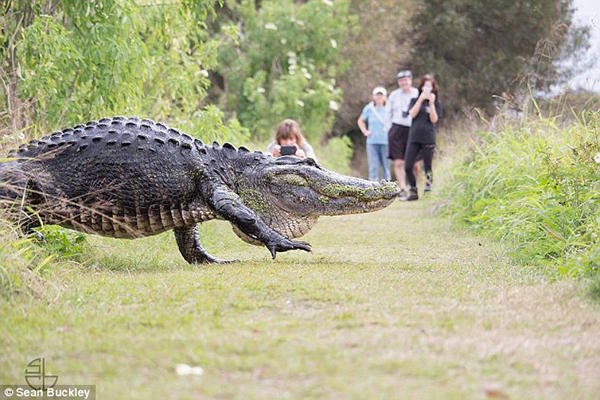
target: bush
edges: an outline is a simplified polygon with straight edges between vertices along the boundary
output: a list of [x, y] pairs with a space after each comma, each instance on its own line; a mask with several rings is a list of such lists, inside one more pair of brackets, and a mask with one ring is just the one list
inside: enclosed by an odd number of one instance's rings
[[228, 2], [233, 21], [221, 27], [223, 42], [219, 50], [219, 61], [216, 70], [222, 79], [220, 98], [223, 108], [239, 116], [241, 123], [251, 131], [255, 139], [264, 140], [272, 135], [272, 128], [285, 118], [292, 118], [298, 121], [308, 139], [314, 142], [330, 131], [334, 116], [342, 97], [341, 89], [336, 86], [336, 79], [348, 66], [340, 52], [340, 44], [355, 24], [355, 18], [350, 16], [350, 5], [348, 0], [325, 1], [319, 0], [309, 0], [304, 2], [284, 1], [262, 1], [244, 0], [239, 2]]
[[206, 29], [206, 21], [216, 5], [210, 0], [178, 0], [165, 4], [137, 4], [133, 2], [114, 0], [101, 0], [83, 3], [73, 0], [64, 0], [51, 7], [45, 1], [33, 0], [29, 2], [10, 2], [6, 8], [6, 29], [0, 33], [0, 69], [11, 75], [10, 84], [0, 86], [0, 109], [4, 107], [8, 113], [0, 113], [0, 133], [17, 134], [16, 138], [5, 138], [4, 143], [19, 142], [26, 136], [36, 137], [92, 119], [115, 115], [136, 115], [166, 122], [206, 141], [217, 139], [240, 143], [248, 138], [248, 134], [235, 119], [227, 123], [223, 123], [223, 114], [214, 106], [206, 107], [204, 100], [210, 82], [208, 70], [217, 66], [218, 39]]
[[45, 281], [42, 276], [54, 259], [53, 255], [46, 252], [34, 243], [31, 238], [24, 238], [19, 235], [17, 230], [14, 225], [7, 220], [4, 215], [0, 215], [0, 296], [8, 298], [14, 295], [19, 294], [43, 296], [45, 288]]
[[64, 259], [80, 259], [81, 254], [83, 253], [85, 241], [85, 234], [80, 232], [69, 230], [56, 225], [45, 225], [36, 229], [43, 237], [43, 242], [39, 242], [50, 255]]
[[513, 246], [515, 258], [521, 262], [556, 266], [561, 273], [571, 275], [598, 272], [600, 268], [600, 155], [599, 113], [592, 112], [582, 116], [578, 122], [566, 127], [558, 127], [552, 119], [542, 119], [496, 133], [482, 134], [482, 144], [476, 147], [467, 160], [456, 165], [450, 183], [445, 188], [443, 195], [453, 200], [450, 210], [476, 230], [510, 242]]
[[342, 174], [349, 175], [350, 173], [350, 161], [353, 153], [352, 144], [350, 138], [346, 136], [332, 138], [328, 141], [327, 145], [322, 148], [317, 148], [316, 151], [319, 161], [325, 168]]

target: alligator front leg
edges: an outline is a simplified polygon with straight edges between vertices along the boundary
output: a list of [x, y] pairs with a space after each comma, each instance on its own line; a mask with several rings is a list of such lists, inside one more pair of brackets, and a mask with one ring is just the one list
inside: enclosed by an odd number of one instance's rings
[[209, 199], [209, 203], [221, 217], [227, 220], [248, 236], [261, 242], [267, 247], [274, 260], [277, 252], [281, 252], [298, 249], [306, 251], [311, 251], [311, 247], [308, 243], [300, 241], [293, 241], [285, 237], [271, 228], [262, 220], [258, 214], [248, 207], [244, 205], [238, 195], [229, 189], [223, 186], [217, 186], [212, 188]]
[[216, 263], [227, 263], [236, 262], [239, 260], [221, 260], [214, 257], [207, 253], [205, 249], [201, 245], [199, 239], [198, 229], [197, 225], [185, 227], [174, 228], [174, 233], [179, 250], [186, 261], [191, 264]]

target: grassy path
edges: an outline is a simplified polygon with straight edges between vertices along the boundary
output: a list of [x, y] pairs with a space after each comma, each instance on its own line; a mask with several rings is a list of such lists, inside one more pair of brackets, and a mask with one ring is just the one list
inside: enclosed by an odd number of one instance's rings
[[[76, 267], [56, 274], [61, 281], [48, 300], [16, 300], [10, 303], [0, 302], [0, 383], [23, 382], [23, 368], [29, 360], [44, 355], [50, 372], [59, 375], [60, 383], [96, 384], [100, 399], [299, 398], [357, 398], [482, 399], [486, 398], [595, 399], [600, 392], [600, 307], [587, 301], [580, 286], [571, 280], [553, 282], [530, 270], [510, 265], [497, 247], [451, 228], [447, 222], [430, 215], [428, 201], [407, 204], [398, 202], [386, 210], [373, 214], [323, 219], [306, 238], [314, 246], [314, 253], [284, 253], [272, 263], [266, 249], [247, 246], [233, 236], [227, 224], [216, 223], [204, 228], [221, 233], [212, 241], [204, 240], [207, 249], [219, 257], [241, 258], [244, 262], [228, 266], [187, 266], [178, 254], [171, 234], [132, 242], [89, 237], [89, 247], [95, 261], [88, 268]], [[175, 364], [201, 365], [203, 376], [177, 376]]]

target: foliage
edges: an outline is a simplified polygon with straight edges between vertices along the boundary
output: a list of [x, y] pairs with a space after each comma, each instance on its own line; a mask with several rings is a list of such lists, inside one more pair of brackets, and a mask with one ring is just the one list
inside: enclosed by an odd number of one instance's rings
[[353, 152], [351, 139], [347, 136], [330, 138], [326, 145], [322, 148], [317, 148], [316, 152], [320, 163], [327, 169], [343, 174], [350, 174], [350, 160]]
[[[515, 2], [511, 0], [473, 1], [453, 0], [433, 0], [424, 3], [414, 19], [414, 32], [413, 63], [415, 71], [434, 72], [441, 85], [441, 97], [449, 111], [456, 111], [465, 106], [476, 106], [491, 110], [494, 104], [494, 96], [513, 91], [522, 78], [536, 89], [543, 89], [559, 78], [557, 60], [574, 55], [587, 45], [587, 28], [571, 26], [572, 15], [571, 0], [532, 0]], [[562, 77], [568, 76], [561, 70]]]
[[[38, 0], [30, 4], [20, 2], [10, 3], [5, 19], [11, 22], [10, 29], [3, 31], [4, 35], [18, 38], [13, 42], [14, 51], [5, 51], [2, 55], [3, 70], [17, 79], [14, 90], [4, 92], [0, 99], [7, 103], [16, 93], [21, 103], [32, 105], [26, 110], [27, 118], [10, 128], [24, 128], [33, 136], [49, 133], [48, 131], [103, 116], [122, 114], [147, 116], [168, 122], [197, 136], [209, 132], [209, 138], [235, 139], [248, 137], [236, 121], [224, 126], [219, 111], [212, 108], [204, 109], [202, 101], [209, 83], [207, 70], [216, 66], [218, 41], [210, 37], [205, 27], [205, 21], [214, 11], [214, 2], [206, 0], [181, 0], [163, 4], [144, 4], [120, 0], [99, 0], [83, 3], [73, 0], [64, 0], [49, 9], [45, 1]], [[19, 116], [14, 107], [7, 107], [15, 120]], [[23, 15], [33, 16], [25, 22]]]
[[36, 230], [43, 236], [43, 248], [51, 254], [64, 259], [70, 259], [79, 258], [84, 250], [85, 238], [85, 234], [79, 232], [63, 229], [58, 226], [45, 225]]
[[[339, 107], [342, 93], [336, 85], [336, 77], [348, 66], [341, 60], [339, 45], [355, 21], [349, 16], [349, 0], [332, 1], [314, 0], [298, 3], [291, 0], [279, 1], [262, 1], [259, 6], [252, 0], [244, 0], [238, 3], [231, 0], [228, 4], [234, 15], [232, 24], [223, 24], [222, 31], [223, 43], [220, 48], [217, 72], [223, 79], [221, 98], [223, 107], [239, 116], [241, 123], [251, 131], [255, 137], [264, 139], [272, 135], [272, 128], [283, 119], [292, 118], [298, 121], [307, 137], [314, 141], [330, 130], [335, 112]], [[237, 35], [231, 34], [237, 30]]]
[[11, 297], [16, 294], [32, 295], [45, 298], [49, 289], [47, 276], [55, 269], [60, 268], [62, 263], [69, 261], [81, 261], [84, 253], [85, 237], [83, 233], [67, 230], [57, 226], [43, 226], [35, 229], [44, 237], [40, 240], [34, 235], [27, 237], [23, 236], [12, 222], [9, 210], [1, 210], [0, 215], [0, 296]]
[[562, 129], [551, 119], [542, 119], [500, 132], [483, 134], [483, 144], [475, 149], [470, 159], [456, 166], [453, 179], [446, 188], [445, 196], [454, 199], [451, 209], [457, 216], [479, 231], [484, 232], [513, 243], [516, 258], [523, 262], [557, 266], [560, 272], [572, 275], [600, 271], [600, 115], [595, 111], [582, 116], [579, 122]]
[[52, 261], [53, 256], [45, 254], [39, 247], [34, 244], [31, 238], [24, 238], [19, 235], [14, 225], [7, 220], [4, 215], [0, 215], [0, 296], [6, 297], [10, 297], [16, 294], [33, 294], [38, 295], [42, 293], [44, 288], [44, 281], [41, 277], [41, 272], [45, 270]]
[[576, 120], [580, 114], [588, 110], [600, 110], [600, 94], [582, 89], [575, 90], [569, 90], [559, 95], [538, 101], [540, 108], [545, 115], [555, 115], [564, 120]]

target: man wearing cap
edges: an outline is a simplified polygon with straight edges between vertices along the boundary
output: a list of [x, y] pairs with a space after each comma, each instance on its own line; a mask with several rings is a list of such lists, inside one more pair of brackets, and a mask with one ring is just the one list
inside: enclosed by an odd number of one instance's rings
[[390, 95], [386, 106], [387, 116], [386, 124], [385, 128], [388, 133], [389, 141], [389, 158], [393, 160], [395, 175], [401, 189], [400, 199], [405, 199], [407, 194], [406, 189], [406, 179], [404, 167], [404, 161], [410, 128], [412, 120], [408, 112], [411, 100], [418, 97], [418, 90], [412, 86], [412, 74], [410, 70], [402, 70], [396, 75], [399, 88], [393, 91]]
[[379, 176], [379, 166], [382, 170], [382, 179], [391, 180], [388, 156], [389, 152], [388, 145], [388, 136], [385, 127], [387, 118], [385, 105], [387, 92], [385, 88], [378, 86], [372, 90], [373, 101], [366, 105], [363, 109], [357, 123], [362, 133], [367, 137], [366, 144], [369, 180], [377, 181]]

